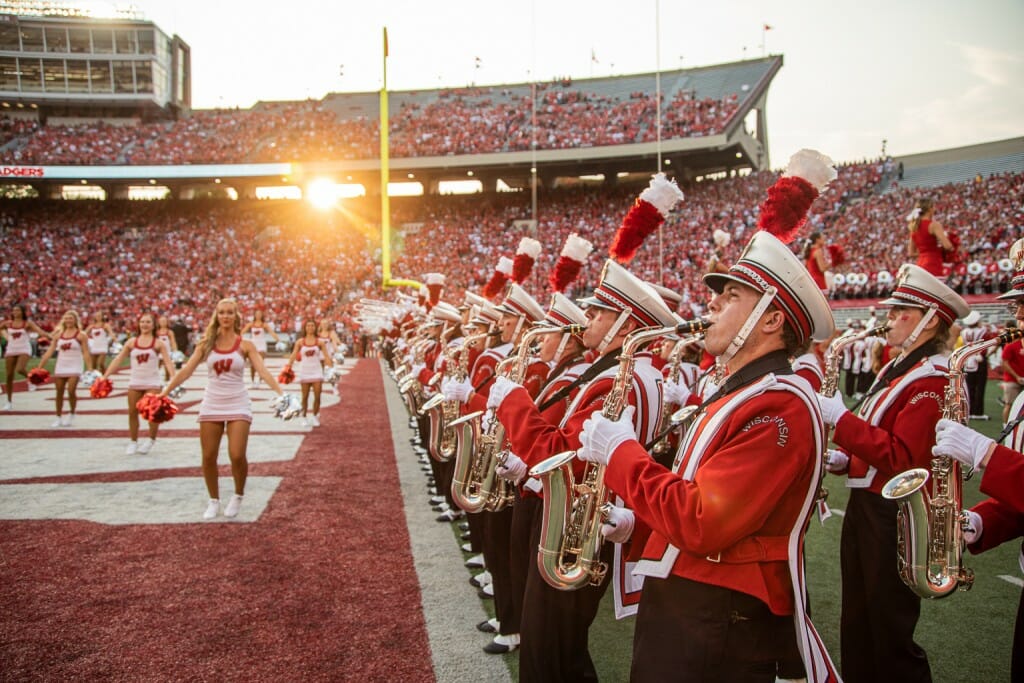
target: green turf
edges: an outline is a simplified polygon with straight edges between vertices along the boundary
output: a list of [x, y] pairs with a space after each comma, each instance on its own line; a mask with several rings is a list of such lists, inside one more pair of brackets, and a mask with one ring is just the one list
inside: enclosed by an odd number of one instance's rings
[[[6, 363], [1, 361], [0, 362], [0, 384], [3, 384], [6, 380]], [[34, 357], [30, 358], [26, 367], [26, 371], [34, 368], [38, 366], [39, 358]], [[46, 368], [52, 374], [56, 361], [52, 357], [47, 363]], [[24, 381], [25, 377], [18, 376], [16, 380]]]
[[[964, 563], [976, 573], [975, 586], [968, 592], [958, 592], [946, 599], [923, 601], [922, 614], [917, 630], [917, 641], [928, 652], [933, 678], [936, 682], [1009, 680], [1010, 654], [1015, 616], [1021, 588], [998, 577], [1002, 575], [1021, 578], [1017, 560], [1019, 544], [1012, 542], [981, 555], [967, 555]], [[807, 536], [806, 546], [809, 590], [815, 624], [835, 662], [839, 666], [840, 571], [838, 560], [842, 516], [835, 515], [822, 525], [814, 519]], [[607, 682], [628, 681], [634, 619], [615, 621], [612, 603], [612, 591], [608, 591], [590, 633], [590, 648], [600, 679]], [[998, 381], [988, 381], [985, 404], [991, 421], [972, 421], [971, 426], [995, 438], [1001, 428]], [[830, 491], [829, 502], [833, 508], [845, 509], [847, 490], [842, 479], [830, 475], [826, 483]], [[969, 507], [982, 499], [976, 476], [965, 485], [965, 504]], [[518, 660], [515, 654], [505, 655], [514, 681], [518, 678]]]

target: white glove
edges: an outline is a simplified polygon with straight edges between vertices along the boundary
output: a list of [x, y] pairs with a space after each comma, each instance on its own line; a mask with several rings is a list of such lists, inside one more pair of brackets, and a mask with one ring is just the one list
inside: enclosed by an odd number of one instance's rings
[[964, 540], [968, 545], [977, 542], [983, 534], [983, 519], [979, 514], [970, 510], [965, 510], [964, 512], [967, 518], [964, 530]]
[[581, 446], [577, 454], [580, 459], [600, 464], [607, 465], [612, 454], [618, 446], [627, 441], [636, 440], [636, 436], [633, 425], [633, 416], [636, 408], [629, 405], [622, 413], [618, 421], [612, 421], [596, 411], [583, 423], [580, 438]]
[[849, 463], [849, 458], [847, 454], [841, 451], [833, 449], [828, 449], [825, 454], [824, 461], [824, 465], [826, 470], [831, 473], [840, 473], [846, 470]]
[[507, 395], [516, 389], [522, 386], [504, 377], [497, 377], [491, 386], [486, 407], [497, 410]]
[[718, 391], [719, 387], [717, 383], [710, 377], [704, 382], [701, 397], [703, 401], [714, 395]]
[[605, 521], [600, 530], [601, 534], [608, 540], [617, 543], [625, 543], [630, 539], [635, 525], [635, 516], [632, 510], [625, 508], [610, 506], [607, 510]]
[[936, 442], [932, 449], [933, 455], [951, 457], [966, 465], [978, 470], [982, 469], [982, 462], [994, 444], [993, 440], [957, 422], [947, 419], [940, 419], [936, 426]]
[[441, 390], [446, 400], [456, 400], [464, 404], [468, 399], [473, 389], [471, 381], [467, 378], [461, 382], [452, 378], [442, 381]]
[[481, 418], [480, 428], [481, 432], [488, 432], [490, 429], [492, 423], [495, 418], [494, 411], [490, 410], [486, 410]]
[[504, 463], [496, 466], [496, 472], [501, 478], [511, 482], [517, 484], [526, 476], [528, 468], [527, 464], [521, 459], [513, 453], [507, 452]]
[[418, 377], [421, 372], [426, 369], [426, 365], [421, 363], [417, 363], [419, 364], [415, 364], [411, 367], [410, 376]]
[[685, 384], [678, 384], [670, 380], [666, 379], [663, 384], [663, 397], [665, 402], [682, 406], [685, 405], [692, 392]]
[[818, 399], [825, 424], [835, 426], [849, 410], [846, 406], [840, 393], [838, 392], [830, 398], [818, 393]]

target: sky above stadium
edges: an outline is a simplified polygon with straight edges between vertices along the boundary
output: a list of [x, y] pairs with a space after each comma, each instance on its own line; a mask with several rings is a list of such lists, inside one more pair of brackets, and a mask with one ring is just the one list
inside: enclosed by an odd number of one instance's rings
[[767, 118], [773, 166], [781, 166], [796, 149], [812, 146], [843, 162], [879, 156], [885, 139], [888, 154], [908, 154], [1024, 135], [1024, 47], [1018, 39], [1024, 19], [1022, 0], [870, 0], [809, 3], [796, 0], [721, 0], [697, 2], [638, 0], [634, 2], [542, 0], [513, 3], [405, 0], [354, 3], [341, 0], [266, 2], [259, 0], [135, 0], [133, 4], [167, 33], [180, 35], [192, 47], [193, 107], [249, 107], [257, 101], [319, 98], [330, 92], [376, 91], [382, 84], [382, 26], [389, 34], [388, 89], [401, 90], [524, 82], [566, 76], [582, 78], [679, 69], [782, 53], [785, 62], [769, 91]]

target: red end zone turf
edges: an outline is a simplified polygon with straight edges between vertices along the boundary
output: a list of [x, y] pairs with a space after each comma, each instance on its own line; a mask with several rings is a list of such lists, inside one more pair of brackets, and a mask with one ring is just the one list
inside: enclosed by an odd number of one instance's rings
[[[376, 361], [363, 360], [346, 377], [343, 402], [321, 414], [323, 426], [309, 433], [293, 461], [250, 464], [249, 474], [279, 476], [284, 479], [257, 523], [200, 523], [205, 491], [196, 491], [196, 524], [114, 526], [70, 521], [0, 521], [0, 669], [5, 680], [319, 680], [433, 680], [434, 676], [401, 498], [380, 369]], [[176, 474], [198, 477], [199, 443], [195, 440], [197, 468]], [[226, 458], [221, 457], [221, 476], [227, 474]]]

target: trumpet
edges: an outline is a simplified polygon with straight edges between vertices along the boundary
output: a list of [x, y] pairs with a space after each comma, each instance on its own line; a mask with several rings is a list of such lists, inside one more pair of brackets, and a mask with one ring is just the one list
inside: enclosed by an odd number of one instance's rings
[[[881, 496], [898, 503], [897, 542], [900, 576], [906, 585], [922, 598], [943, 598], [958, 590], [967, 591], [973, 586], [973, 571], [963, 566], [963, 552], [965, 545], [963, 534], [966, 517], [962, 509], [962, 475], [959, 463], [951, 457], [936, 456], [931, 459], [931, 471], [924, 468], [911, 469], [892, 478], [883, 487]], [[942, 418], [965, 423], [968, 415], [962, 368], [969, 357], [1024, 337], [1024, 329], [1010, 329], [994, 338], [962, 346], [951, 354], [949, 362], [949, 377], [944, 396]], [[931, 492], [927, 486], [931, 478]]]
[[[576, 483], [571, 464], [576, 457], [576, 451], [567, 451], [547, 458], [531, 470], [530, 475], [542, 479], [544, 490], [542, 529], [537, 561], [541, 577], [551, 586], [560, 590], [575, 590], [587, 585], [601, 585], [607, 572], [607, 564], [599, 560], [604, 537], [599, 532], [610, 507], [609, 495], [603, 480], [606, 466], [587, 462], [581, 481]], [[630, 334], [624, 341], [617, 371], [610, 391], [604, 402], [602, 415], [611, 420], [618, 420], [627, 404], [638, 351], [643, 345], [665, 334], [697, 334], [707, 329], [712, 324], [704, 319], [683, 322], [671, 327], [643, 330]]]

